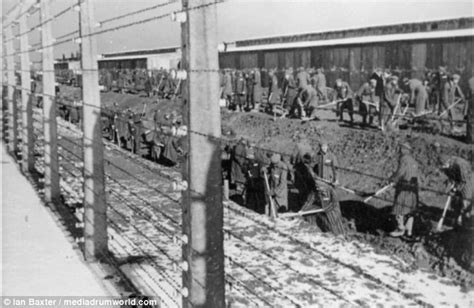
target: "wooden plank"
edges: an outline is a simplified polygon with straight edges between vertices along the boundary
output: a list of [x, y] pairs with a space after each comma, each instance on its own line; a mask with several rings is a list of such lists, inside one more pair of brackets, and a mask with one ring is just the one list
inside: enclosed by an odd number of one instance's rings
[[329, 49], [329, 57], [330, 61], [325, 69], [324, 74], [325, 72], [327, 84], [333, 84], [335, 80], [335, 79], [339, 78], [339, 74], [340, 74], [339, 68], [340, 48], [332, 48], [334, 49]]
[[244, 53], [240, 55], [240, 63], [239, 67], [240, 69], [251, 68], [257, 67], [258, 63], [258, 58], [257, 53]]
[[473, 42], [471, 39], [462, 39], [457, 41], [458, 57], [457, 69], [456, 72], [461, 75], [460, 85], [464, 93], [465, 94], [469, 93], [470, 89], [469, 88], [468, 81], [472, 76], [473, 71], [472, 62], [474, 55], [472, 48]]
[[457, 45], [454, 41], [443, 42], [443, 63], [447, 66], [448, 70], [448, 71], [452, 72], [455, 70], [457, 61]]
[[373, 64], [375, 68], [379, 67], [381, 68], [385, 68], [385, 46], [381, 45], [375, 45], [377, 46], [373, 46], [373, 57], [374, 61]]
[[323, 59], [322, 48], [318, 48], [316, 47], [311, 49], [311, 66], [317, 68], [319, 68], [323, 66]]
[[[466, 46], [465, 44], [466, 52], [466, 58], [465, 62], [466, 64], [466, 68], [465, 72], [466, 76], [465, 80], [467, 84], [467, 82], [469, 78], [474, 76], [474, 40], [470, 39], [466, 39]], [[467, 85], [464, 89], [463, 87], [465, 94], [469, 93], [470, 89]], [[474, 120], [472, 123], [474, 124]]]
[[303, 66], [302, 64], [301, 57], [299, 53], [299, 50], [295, 50], [294, 53], [294, 59], [295, 67], [299, 67], [298, 68]]
[[311, 50], [309, 49], [305, 49], [301, 51], [301, 62], [303, 67], [310, 67], [311, 65]]
[[411, 60], [412, 72], [411, 78], [416, 78], [422, 81], [425, 77], [425, 71], [427, 51], [427, 45], [424, 43], [416, 43], [412, 45], [412, 56]]
[[373, 48], [370, 46], [365, 46], [361, 48], [361, 83], [366, 82], [372, 73], [375, 67], [374, 68], [373, 53]]
[[400, 70], [400, 78], [411, 78], [411, 44], [407, 43], [401, 43], [397, 46], [399, 46], [398, 51], [398, 67]]
[[265, 58], [264, 53], [266, 52], [262, 51], [258, 51], [258, 68], [262, 68], [265, 67]]
[[428, 69], [433, 70], [437, 70], [439, 66], [443, 65], [443, 46], [441, 42], [442, 41], [437, 40], [435, 41], [430, 41], [425, 44], [427, 44], [427, 48], [426, 63], [425, 65]]
[[338, 78], [342, 78], [343, 80], [348, 81], [350, 76], [349, 71], [349, 52], [350, 52], [349, 48], [345, 47], [346, 48], [341, 48], [339, 51], [339, 58], [338, 67], [340, 68], [340, 72]]
[[234, 53], [221, 53], [219, 61], [219, 64], [220, 68], [234, 68], [235, 66], [236, 58], [236, 54]]
[[311, 66], [311, 50], [309, 49], [297, 49], [299, 50], [295, 50], [295, 65], [298, 67], [304, 67], [306, 68]]
[[284, 52], [283, 50], [278, 52], [278, 68], [283, 69], [285, 68], [285, 50]]
[[264, 55], [264, 67], [268, 69], [278, 68], [278, 52], [265, 52]]
[[385, 50], [385, 67], [386, 67], [392, 70], [396, 69], [401, 67], [400, 54], [400, 47], [398, 43], [390, 43], [386, 45]]
[[359, 47], [351, 47], [349, 53], [349, 70], [350, 68], [349, 82], [351, 86], [352, 89], [355, 90], [359, 88], [362, 82], [361, 81], [361, 72], [360, 74], [361, 66], [361, 48]]
[[284, 67], [287, 68], [291, 68], [289, 67], [295, 68], [295, 55], [294, 51], [285, 51], [284, 54]]

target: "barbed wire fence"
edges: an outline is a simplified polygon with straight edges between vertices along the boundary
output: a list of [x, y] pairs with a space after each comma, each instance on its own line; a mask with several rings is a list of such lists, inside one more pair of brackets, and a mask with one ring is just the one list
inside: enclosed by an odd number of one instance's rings
[[[186, 65], [190, 72], [201, 59], [195, 59], [204, 54], [217, 70], [217, 32], [206, 35], [216, 22], [216, 1], [183, 1], [181, 11], [169, 12], [103, 29], [106, 25], [152, 10], [162, 9], [177, 1], [162, 2], [148, 8], [96, 22], [94, 20], [92, 0], [79, 1], [55, 14], [51, 14], [53, 1], [32, 1], [24, 0], [9, 11], [8, 21], [2, 24], [6, 30], [3, 40], [6, 51], [1, 58], [6, 60], [7, 81], [2, 83], [5, 90], [8, 111], [3, 114], [5, 121], [4, 139], [8, 142], [10, 152], [17, 156], [26, 172], [33, 172], [36, 168], [42, 175], [44, 198], [47, 203], [58, 203], [70, 185], [66, 181], [72, 178], [82, 186], [82, 192], [74, 197], [82, 206], [77, 215], [84, 234], [78, 241], [83, 243], [85, 259], [89, 261], [97, 261], [110, 253], [108, 228], [120, 231], [121, 220], [128, 221], [137, 233], [165, 257], [174, 270], [171, 276], [160, 270], [161, 278], [169, 282], [155, 281], [169, 301], [168, 306], [207, 306], [206, 302], [217, 307], [225, 306], [224, 290], [225, 286], [222, 226], [222, 213], [219, 185], [220, 177], [208, 175], [203, 168], [200, 173], [192, 170], [197, 166], [190, 166], [188, 183], [209, 196], [205, 199], [187, 194], [184, 203], [184, 224], [163, 212], [161, 217], [176, 225], [173, 234], [158, 226], [163, 222], [152, 220], [157, 217], [141, 210], [137, 203], [140, 199], [147, 206], [157, 207], [137, 194], [123, 193], [131, 189], [105, 172], [103, 163], [128, 177], [137, 177], [111, 160], [105, 160], [102, 138], [96, 40], [97, 36], [142, 24], [175, 16], [175, 20], [183, 23], [183, 37], [187, 37], [186, 49], [188, 53]], [[63, 105], [55, 93], [54, 48], [69, 43], [78, 43], [81, 57], [82, 83], [82, 128], [80, 133], [68, 132], [69, 126], [56, 118], [58, 107]], [[153, 222], [155, 231], [172, 239], [176, 247], [172, 255], [165, 250], [174, 244], [158, 243], [136, 225], [129, 222], [129, 215], [140, 214]], [[52, 24], [70, 12], [78, 13], [79, 29], [52, 38]], [[38, 72], [42, 78], [42, 89], [31, 89], [30, 54], [40, 54], [42, 69]], [[209, 143], [207, 154], [196, 147], [190, 147], [189, 156], [204, 161], [213, 161], [212, 157], [219, 149]], [[29, 36], [36, 31], [41, 31], [41, 41], [30, 46]], [[28, 17], [39, 12], [39, 23], [28, 29]], [[206, 24], [206, 30], [200, 34], [206, 38], [196, 41], [198, 34], [191, 32]], [[219, 109], [213, 108], [204, 118], [218, 118]], [[151, 257], [157, 268], [162, 268], [166, 261]], [[155, 189], [159, 193], [178, 205], [181, 201]], [[128, 206], [129, 213], [115, 206], [118, 202]], [[188, 98], [189, 106], [198, 105], [196, 98]], [[216, 122], [212, 131], [220, 134], [220, 123]], [[42, 112], [33, 111], [33, 104], [42, 105]], [[16, 40], [20, 40], [20, 50], [15, 50]], [[206, 80], [212, 84], [217, 75]], [[209, 74], [204, 69], [199, 78]], [[209, 207], [215, 208], [214, 212], [205, 211]], [[191, 86], [195, 76], [189, 76]], [[20, 69], [15, 65], [19, 57]], [[206, 92], [206, 96], [212, 96], [214, 92]], [[156, 274], [148, 274], [151, 279], [155, 278]], [[197, 125], [195, 119], [191, 125]], [[208, 188], [214, 188], [211, 194]]]
[[[222, 205], [220, 149], [229, 141], [221, 137], [219, 105], [219, 71], [217, 53], [216, 20], [216, 5], [223, 1], [194, 1], [182, 0], [182, 9], [100, 30], [104, 25], [152, 10], [166, 8], [171, 2], [159, 3], [146, 9], [94, 22], [92, 0], [81, 0], [54, 15], [50, 13], [52, 1], [35, 1], [25, 0], [10, 11], [14, 18], [5, 25], [5, 54], [7, 81], [2, 83], [2, 100], [8, 104], [8, 111], [3, 111], [4, 133], [10, 152], [17, 155], [25, 172], [39, 171], [43, 179], [45, 202], [58, 203], [66, 196], [78, 220], [82, 235], [77, 240], [83, 245], [85, 257], [88, 261], [111, 260], [111, 254], [125, 258], [136, 257], [145, 260], [146, 264], [138, 263], [136, 270], [142, 274], [139, 284], [143, 293], [159, 291], [166, 306], [225, 307], [228, 303], [224, 292], [238, 293], [257, 306], [273, 306], [280, 300], [292, 306], [303, 306], [294, 296], [285, 293], [279, 281], [253, 273], [234, 257], [223, 253], [224, 233], [232, 237], [298, 275], [305, 275], [277, 257], [251, 243], [240, 234], [223, 228], [224, 207], [236, 214], [253, 219], [246, 212]], [[181, 23], [183, 59], [179, 76], [185, 83], [183, 98], [186, 106], [185, 123], [189, 126], [187, 140], [189, 151], [180, 177], [150, 169], [145, 171], [168, 183], [177, 182], [184, 189], [181, 197], [149, 182], [147, 178], [128, 169], [104, 153], [104, 144], [101, 125], [101, 115], [109, 110], [100, 104], [96, 39], [99, 35], [170, 17]], [[71, 42], [79, 45], [81, 51], [82, 99], [77, 104], [82, 110], [82, 125], [71, 125], [56, 116], [60, 106], [72, 106], [64, 97], [58, 96], [55, 90], [54, 48]], [[51, 29], [52, 23], [70, 12], [80, 15], [79, 29], [53, 38]], [[269, 294], [261, 294], [247, 282], [228, 272], [224, 273], [225, 260], [255, 278], [259, 285], [269, 290]], [[347, 303], [353, 303], [340, 293], [319, 283], [309, 275], [314, 284]], [[40, 73], [43, 79], [41, 93], [31, 88], [31, 77], [33, 73]], [[30, 56], [40, 52], [42, 67], [41, 72], [31, 69]], [[34, 13], [40, 13], [40, 24], [28, 29], [28, 18]], [[29, 36], [36, 30], [41, 31], [41, 42], [29, 46]], [[133, 189], [128, 183], [137, 183], [153, 194], [150, 198]], [[163, 208], [170, 203], [180, 210], [176, 213], [169, 213]], [[14, 48], [15, 40], [19, 40], [20, 50]], [[379, 196], [374, 196], [378, 200], [391, 201]], [[278, 232], [274, 227], [266, 226], [268, 230]], [[42, 101], [41, 109], [33, 106]], [[268, 149], [259, 149], [271, 153], [277, 153]], [[18, 70], [15, 60], [21, 61]], [[137, 238], [144, 240], [142, 244], [137, 243]], [[371, 280], [380, 283], [376, 278], [369, 276]], [[137, 222], [138, 217], [147, 223]], [[131, 158], [121, 153], [123, 159]], [[356, 272], [365, 272], [357, 267]], [[345, 168], [347, 172], [358, 172]], [[15, 72], [21, 73], [18, 79]]]

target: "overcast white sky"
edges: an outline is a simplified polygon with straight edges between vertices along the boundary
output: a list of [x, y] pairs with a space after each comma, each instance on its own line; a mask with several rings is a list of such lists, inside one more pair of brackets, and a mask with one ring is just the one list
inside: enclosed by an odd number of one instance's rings
[[[472, 0], [380, 0], [376, 1], [342, 0], [323, 1], [319, 0], [228, 0], [218, 6], [218, 23], [219, 41], [229, 41], [250, 38], [351, 28], [449, 18], [474, 16]], [[99, 53], [152, 48], [159, 48], [179, 45], [180, 26], [169, 18], [164, 19], [122, 30], [98, 36]], [[168, 1], [165, 0], [94, 0], [96, 12], [95, 19], [98, 21]], [[77, 12], [69, 12], [54, 23], [53, 31], [56, 37], [78, 28]], [[180, 0], [163, 8], [156, 9], [132, 18], [124, 19], [102, 26], [106, 28], [180, 9]], [[76, 1], [72, 0], [54, 0], [53, 5], [53, 15]], [[77, 50], [77, 46], [71, 43], [56, 47], [56, 56]], [[19, 0], [2, 0], [3, 13]], [[31, 17], [30, 22], [32, 27], [37, 21], [37, 17]], [[30, 39], [32, 44], [38, 41], [33, 34]]]

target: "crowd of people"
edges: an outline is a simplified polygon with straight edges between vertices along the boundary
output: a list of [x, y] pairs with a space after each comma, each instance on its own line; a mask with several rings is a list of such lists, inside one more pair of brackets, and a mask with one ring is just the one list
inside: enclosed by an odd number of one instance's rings
[[[427, 71], [423, 79], [401, 77], [387, 70], [377, 67], [365, 83], [354, 89], [347, 81], [340, 78], [336, 79], [333, 84], [329, 84], [322, 68], [317, 69], [301, 67], [295, 70], [291, 68], [285, 69], [224, 69], [220, 71], [221, 105], [233, 111], [259, 111], [272, 113], [293, 118], [312, 120], [317, 119], [320, 109], [335, 108], [340, 121], [344, 121], [344, 113], [348, 114], [350, 123], [354, 124], [354, 113], [361, 116], [363, 126], [370, 126], [376, 124], [378, 128], [385, 130], [386, 126], [398, 121], [398, 117], [407, 115], [407, 105], [415, 109], [409, 116], [416, 117], [432, 114], [445, 118], [453, 131], [455, 120], [467, 117], [468, 105], [465, 96], [460, 86], [460, 75], [448, 73], [445, 67], [440, 67], [436, 70]], [[150, 96], [171, 99], [181, 94], [183, 87], [181, 80], [177, 78], [177, 70], [117, 69], [102, 69], [99, 76], [103, 91], [143, 92]], [[456, 105], [461, 106], [464, 101], [463, 115], [456, 115]], [[474, 77], [469, 80], [470, 88], [474, 87]]]
[[[361, 115], [363, 125], [372, 125], [376, 116], [378, 120], [378, 127], [382, 129], [399, 115], [406, 115], [406, 110], [402, 112], [402, 106], [414, 106], [413, 118], [430, 113], [441, 115], [446, 114], [452, 130], [455, 118], [453, 106], [464, 101], [463, 117], [466, 118], [468, 105], [463, 92], [459, 86], [460, 74], [449, 74], [443, 66], [436, 71], [427, 73], [424, 80], [404, 78], [398, 76], [380, 68], [376, 68], [368, 81], [364, 83], [354, 92], [348, 82], [340, 78], [336, 79], [333, 85], [327, 84], [327, 80], [323, 69], [305, 69], [301, 67], [295, 71], [291, 68], [284, 70], [249, 69], [241, 71], [227, 69], [222, 72], [221, 79], [222, 98], [226, 100], [226, 106], [232, 110], [260, 110], [261, 104], [266, 105], [263, 109], [272, 112], [276, 110], [289, 117], [297, 118], [316, 119], [318, 115], [318, 110], [334, 106], [341, 122], [347, 110], [350, 122], [354, 123], [354, 112]], [[470, 79], [470, 86], [474, 85], [474, 79]]]
[[102, 115], [104, 133], [107, 138], [121, 147], [129, 150], [137, 155], [148, 158], [153, 161], [169, 166], [178, 166], [183, 160], [187, 152], [187, 144], [184, 138], [187, 134], [187, 126], [182, 124], [182, 118], [174, 112], [165, 115], [162, 119], [156, 110], [152, 121], [145, 119], [145, 115], [134, 113], [129, 109], [120, 111], [115, 104], [114, 108], [108, 110]]
[[[380, 69], [376, 69], [367, 82], [363, 84], [357, 92], [353, 92], [348, 82], [337, 78], [333, 88], [327, 88], [323, 70], [307, 70], [300, 68], [295, 73], [291, 70], [282, 71], [270, 70], [248, 70], [244, 71], [226, 70], [221, 71], [221, 95], [230, 110], [258, 110], [262, 103], [269, 112], [280, 106], [288, 116], [317, 118], [319, 106], [330, 104], [335, 105], [341, 121], [346, 110], [352, 123], [356, 104], [364, 124], [370, 125], [377, 115], [381, 129], [392, 120], [394, 113], [402, 109], [402, 102], [415, 106], [414, 117], [429, 112], [446, 113], [452, 121], [453, 115], [452, 105], [465, 98], [459, 86], [460, 75], [448, 75], [443, 68], [429, 75], [425, 81], [414, 79], [402, 79], [410, 93], [404, 94], [400, 87], [398, 77]], [[243, 139], [224, 148], [223, 163], [223, 177], [229, 181], [246, 206], [258, 212], [270, 213], [269, 205], [274, 204], [277, 212], [299, 211], [303, 215], [321, 207], [326, 214], [324, 228], [338, 234], [345, 232], [338, 200], [339, 175], [337, 159], [324, 141], [316, 151], [310, 146], [307, 136], [299, 134], [294, 138], [295, 145], [293, 153], [287, 156], [262, 149], [262, 145], [251, 143]], [[187, 153], [185, 138], [187, 129], [178, 113], [161, 115], [156, 111], [152, 120], [141, 114], [135, 114], [129, 110], [121, 110], [115, 105], [103, 112], [103, 131], [110, 140], [138, 155], [147, 157], [154, 161], [171, 166], [179, 165]], [[395, 187], [395, 197], [392, 214], [396, 217], [397, 229], [391, 233], [392, 236], [411, 235], [419, 201], [419, 183], [421, 174], [409, 144], [400, 144], [399, 168], [387, 181]], [[472, 205], [473, 181], [470, 162], [458, 157], [446, 159], [439, 155], [439, 166], [453, 184], [449, 192], [453, 197], [453, 206], [457, 214], [457, 225], [462, 226], [469, 222]], [[151, 89], [159, 89], [155, 93], [163, 98], [179, 94], [180, 83], [172, 73], [162, 70], [162, 75], [154, 74]], [[60, 115], [74, 123], [80, 123], [80, 105], [60, 107]], [[296, 202], [289, 208], [289, 186], [294, 186], [298, 192]], [[148, 72], [142, 71], [138, 78], [144, 80]], [[113, 83], [107, 82], [106, 91], [113, 89]], [[316, 215], [306, 215], [307, 220], [315, 220]], [[474, 88], [474, 79], [470, 79], [470, 85]], [[439, 151], [439, 144], [435, 145], [435, 151]], [[261, 140], [263, 145], [270, 140]], [[467, 103], [463, 113], [467, 114]]]
[[[338, 160], [326, 142], [321, 142], [318, 149], [313, 149], [304, 134], [298, 134], [294, 140], [294, 148], [291, 155], [284, 155], [263, 149], [258, 145], [242, 139], [234, 146], [226, 148], [228, 161], [223, 165], [224, 174], [235, 188], [237, 195], [241, 195], [244, 203], [248, 208], [261, 213], [269, 213], [263, 206], [268, 206], [268, 198], [272, 198], [277, 207], [278, 212], [285, 213], [289, 211], [289, 188], [294, 187], [298, 191], [296, 200], [293, 200], [292, 210], [297, 211], [309, 221], [315, 220], [319, 216], [311, 215], [314, 209], [323, 209], [328, 215], [325, 227], [336, 234], [345, 232], [340, 212], [338, 197], [340, 189], [347, 190], [339, 181], [341, 177]], [[389, 234], [394, 237], [405, 236], [412, 239], [415, 218], [419, 213], [419, 186], [422, 175], [418, 162], [414, 157], [411, 145], [407, 143], [401, 143], [399, 147], [398, 167], [393, 174], [382, 183], [383, 190], [390, 187], [395, 189], [392, 212], [398, 227]], [[456, 218], [455, 226], [462, 229], [470, 228], [472, 223], [471, 215], [474, 186], [474, 178], [470, 162], [460, 157], [442, 155], [440, 143], [433, 143], [433, 150], [437, 157], [437, 167], [446, 177], [449, 184], [448, 194], [452, 196], [451, 207], [454, 211]], [[267, 175], [269, 184], [268, 190], [264, 187]], [[262, 140], [263, 144], [269, 140]]]
[[99, 72], [99, 84], [103, 86], [103, 91], [118, 91], [122, 93], [131, 92], [135, 93], [144, 92], [148, 96], [170, 99], [176, 97], [181, 91], [181, 82], [177, 77], [177, 71], [173, 69], [169, 70], [163, 69], [150, 70], [144, 69], [101, 69]]

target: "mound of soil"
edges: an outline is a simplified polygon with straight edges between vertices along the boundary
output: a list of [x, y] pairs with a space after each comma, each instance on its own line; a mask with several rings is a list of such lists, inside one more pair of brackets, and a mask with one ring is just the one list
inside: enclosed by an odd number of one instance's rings
[[[431, 233], [433, 222], [439, 219], [446, 200], [444, 193], [446, 189], [445, 176], [438, 171], [438, 157], [433, 151], [433, 143], [439, 142], [442, 154], [460, 156], [472, 162], [474, 147], [448, 137], [429, 134], [416, 130], [405, 130], [386, 133], [370, 128], [366, 129], [337, 122], [335, 114], [329, 111], [321, 111], [320, 121], [303, 122], [293, 119], [275, 119], [271, 116], [259, 113], [228, 112], [224, 109], [221, 113], [223, 136], [234, 140], [243, 137], [258, 144], [258, 146], [288, 155], [292, 152], [294, 145], [294, 136], [300, 133], [305, 134], [313, 148], [317, 151], [320, 141], [326, 141], [338, 159], [341, 169], [340, 183], [356, 191], [373, 192], [379, 188], [382, 182], [396, 170], [398, 157], [398, 143], [407, 142], [413, 147], [413, 155], [419, 164], [422, 175], [420, 186], [421, 214], [416, 227], [421, 239], [415, 243], [387, 237], [386, 232], [394, 229], [390, 217], [390, 206], [393, 199], [393, 191], [389, 191], [367, 204], [355, 196], [340, 191], [342, 213], [354, 231], [349, 237], [368, 243], [387, 254], [394, 254], [407, 261], [415, 267], [421, 266], [452, 278], [458, 283], [468, 287], [473, 286], [471, 261], [472, 251], [472, 232], [447, 231], [440, 234]], [[145, 111], [147, 119], [152, 119], [155, 111], [163, 115], [173, 113], [182, 114], [183, 104], [179, 101], [175, 102], [127, 94], [110, 93], [101, 93], [101, 102], [105, 108], [110, 108], [116, 103], [119, 109], [130, 109], [136, 113]], [[61, 94], [70, 97], [79, 89], [67, 87], [61, 89]], [[453, 218], [448, 215], [446, 222], [449, 225]]]
[[[106, 111], [107, 109], [112, 110], [118, 109], [121, 110], [129, 110], [136, 114], [140, 114], [144, 113], [146, 119], [153, 119], [155, 111], [164, 116], [174, 113], [177, 115], [182, 115], [182, 109], [183, 103], [179, 100], [174, 101], [168, 100], [157, 100], [156, 98], [144, 97], [134, 94], [124, 94], [112, 92], [103, 92], [100, 94], [102, 107]], [[66, 86], [60, 86], [60, 96], [66, 97], [72, 99], [75, 97], [80, 98], [82, 94], [80, 89]]]

